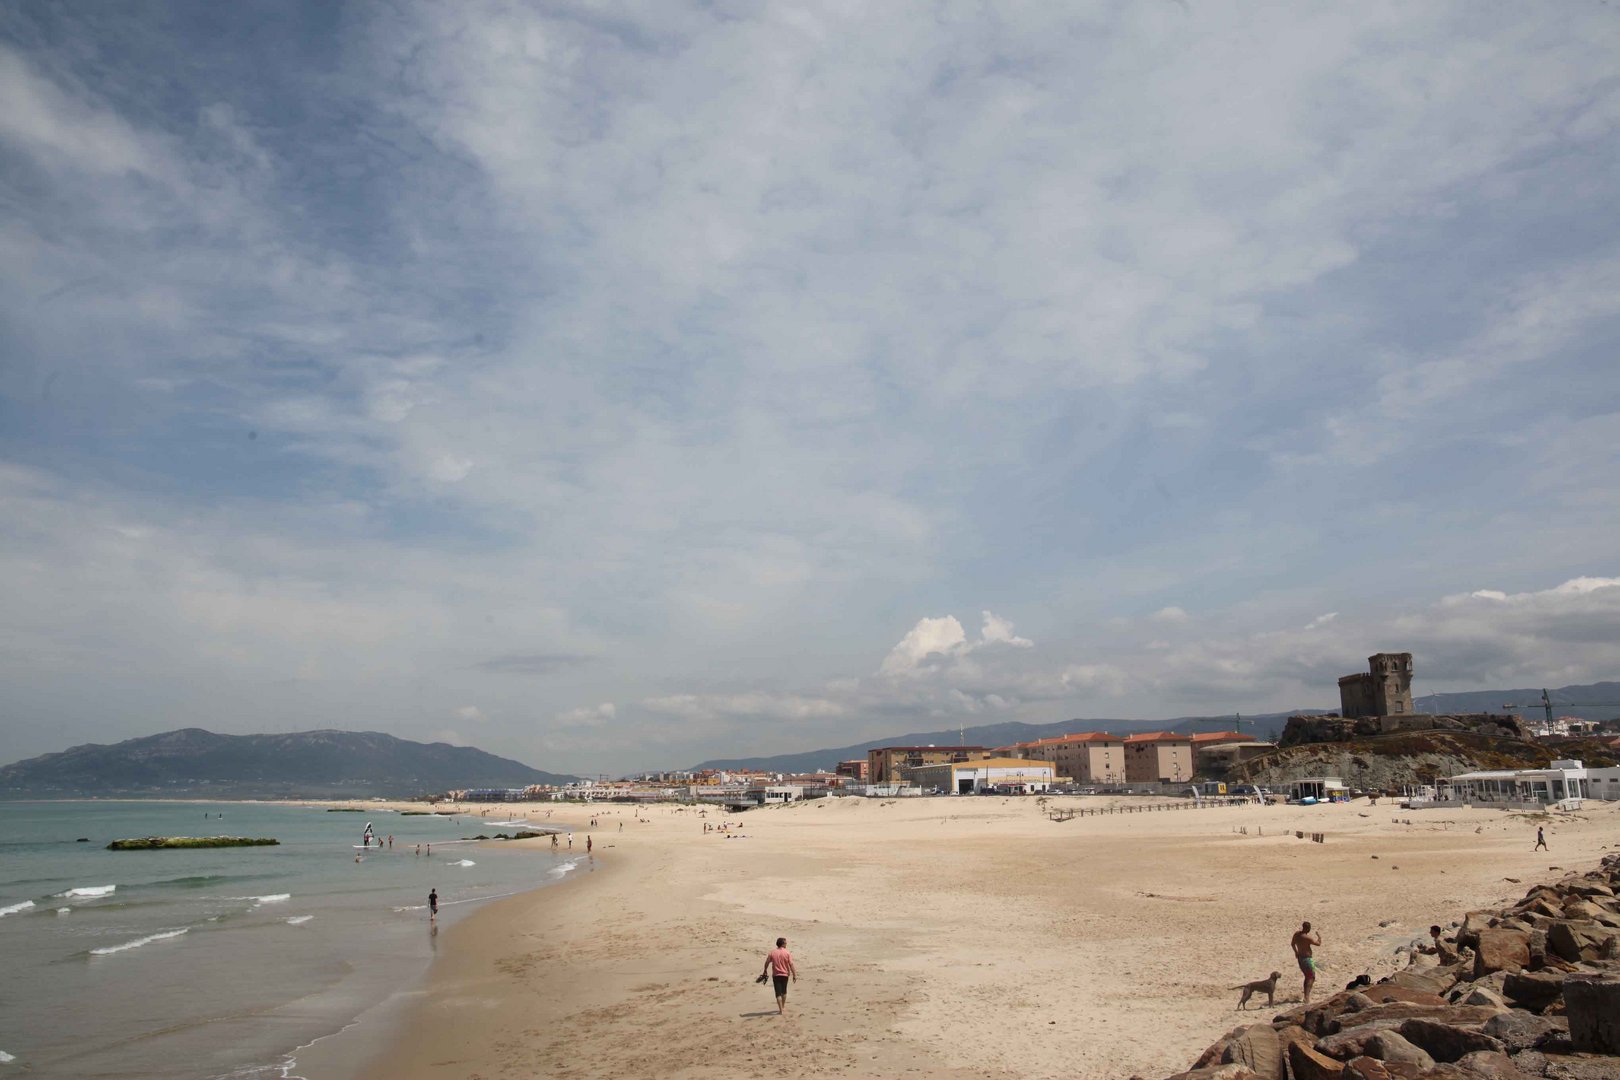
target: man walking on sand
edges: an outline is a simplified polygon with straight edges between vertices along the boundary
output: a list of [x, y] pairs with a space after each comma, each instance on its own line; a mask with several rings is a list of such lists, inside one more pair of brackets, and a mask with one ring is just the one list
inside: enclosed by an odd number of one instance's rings
[[776, 947], [767, 954], [761, 975], [769, 974], [772, 978], [779, 1015], [785, 1014], [789, 979], [795, 982], [797, 978], [796, 971], [791, 955], [787, 948], [787, 938], [779, 937], [776, 941]]
[[1316, 963], [1313, 956], [1313, 947], [1321, 945], [1320, 934], [1312, 934], [1312, 924], [1307, 921], [1302, 923], [1301, 929], [1292, 935], [1291, 945], [1303, 977], [1303, 1002], [1308, 1004], [1316, 976]]
[[1533, 850], [1550, 850], [1546, 842], [1543, 828], [1538, 825], [1536, 843]]

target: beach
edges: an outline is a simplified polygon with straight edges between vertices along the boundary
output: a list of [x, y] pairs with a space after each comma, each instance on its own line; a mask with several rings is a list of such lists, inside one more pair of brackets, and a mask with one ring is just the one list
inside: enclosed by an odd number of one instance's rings
[[[1288, 936], [1307, 919], [1322, 935], [1320, 997], [1365, 972], [1375, 979], [1406, 964], [1398, 949], [1441, 924], [1593, 863], [1616, 839], [1620, 804], [1588, 802], [1584, 811], [1545, 818], [1552, 852], [1532, 852], [1536, 819], [1485, 809], [1400, 810], [1391, 805], [1245, 806], [1105, 814], [1050, 821], [1053, 808], [1151, 807], [1151, 799], [961, 797], [899, 800], [829, 799], [735, 815], [686, 807], [557, 807], [556, 819], [576, 823], [576, 852], [595, 839], [589, 871], [552, 888], [490, 904], [445, 933], [425, 981], [395, 999], [390, 1014], [299, 1053], [297, 1074], [308, 1077], [423, 1078], [526, 1076], [1158, 1077], [1180, 1070], [1237, 1021], [1235, 985], [1279, 971], [1278, 1010], [1301, 997]], [[776, 936], [786, 936], [800, 973], [784, 1019], [755, 978]], [[724, 821], [734, 838], [702, 829]]]

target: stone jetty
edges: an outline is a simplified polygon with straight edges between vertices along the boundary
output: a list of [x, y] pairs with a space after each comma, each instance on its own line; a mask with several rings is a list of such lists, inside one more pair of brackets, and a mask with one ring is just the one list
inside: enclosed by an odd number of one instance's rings
[[1531, 888], [1520, 902], [1501, 910], [1470, 912], [1441, 943], [1433, 965], [1425, 966], [1414, 953], [1413, 965], [1374, 984], [1346, 990], [1277, 1015], [1271, 1022], [1236, 1027], [1208, 1048], [1190, 1069], [1165, 1080], [1530, 1080], [1620, 1080], [1620, 855], [1609, 855], [1598, 870]]
[[150, 837], [114, 840], [107, 845], [107, 850], [142, 850], [237, 847], [246, 846], [270, 846], [279, 844], [279, 839], [222, 836], [208, 837], [155, 837]]

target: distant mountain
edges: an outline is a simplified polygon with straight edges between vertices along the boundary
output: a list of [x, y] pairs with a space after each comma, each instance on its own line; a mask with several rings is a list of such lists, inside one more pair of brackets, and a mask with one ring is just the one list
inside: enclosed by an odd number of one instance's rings
[[[1201, 731], [1234, 730], [1237, 717], [1231, 714], [1212, 717], [1184, 717], [1167, 720], [1076, 719], [1047, 724], [1014, 722], [900, 735], [842, 747], [771, 756], [739, 759], [717, 759], [697, 764], [693, 769], [755, 769], [770, 772], [793, 773], [830, 770], [840, 761], [865, 757], [868, 750], [886, 746], [925, 745], [951, 746], [963, 743], [992, 747], [1075, 732], [1102, 731], [1123, 735], [1147, 731]], [[1242, 730], [1260, 739], [1274, 739], [1284, 725], [1288, 716], [1300, 713], [1315, 714], [1323, 710], [1311, 709], [1241, 717]]]
[[0, 767], [0, 799], [99, 797], [207, 797], [230, 798], [413, 796], [469, 787], [519, 787], [531, 784], [563, 784], [576, 778], [548, 773], [473, 748], [406, 740], [382, 733], [326, 730], [284, 734], [224, 735], [192, 727], [108, 745], [88, 744]]
[[[1513, 712], [1531, 721], [1542, 720], [1541, 688], [1424, 694], [1415, 696], [1414, 707], [1419, 712], [1442, 714], [1459, 714], [1489, 712]], [[1606, 720], [1620, 717], [1620, 682], [1607, 681], [1593, 684], [1567, 686], [1548, 690], [1555, 717], [1569, 716], [1592, 720]]]
[[[1183, 717], [1165, 720], [1076, 719], [1047, 724], [1007, 723], [937, 731], [893, 736], [843, 747], [742, 759], [717, 759], [701, 763], [693, 768], [745, 768], [787, 773], [831, 770], [837, 762], [865, 756], [868, 749], [899, 745], [957, 745], [964, 739], [968, 744], [991, 747], [1073, 732], [1094, 731], [1128, 734], [1144, 731], [1196, 731], [1231, 730], [1235, 718], [1231, 713], [1223, 716]], [[1531, 721], [1541, 719], [1540, 688], [1418, 695], [1413, 703], [1418, 712], [1450, 714], [1514, 712]], [[1549, 690], [1555, 715], [1597, 720], [1620, 718], [1620, 682], [1603, 682], [1568, 686]], [[1299, 709], [1289, 712], [1243, 715], [1243, 730], [1263, 739], [1275, 740], [1290, 715], [1315, 715], [1329, 710]]]

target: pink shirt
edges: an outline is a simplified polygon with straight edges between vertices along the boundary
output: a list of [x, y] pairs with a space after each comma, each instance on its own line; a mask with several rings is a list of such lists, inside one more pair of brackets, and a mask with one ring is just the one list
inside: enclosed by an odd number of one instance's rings
[[792, 961], [790, 952], [785, 948], [779, 948], [772, 949], [768, 954], [767, 959], [772, 966], [773, 975], [780, 976], [787, 976], [791, 973]]

